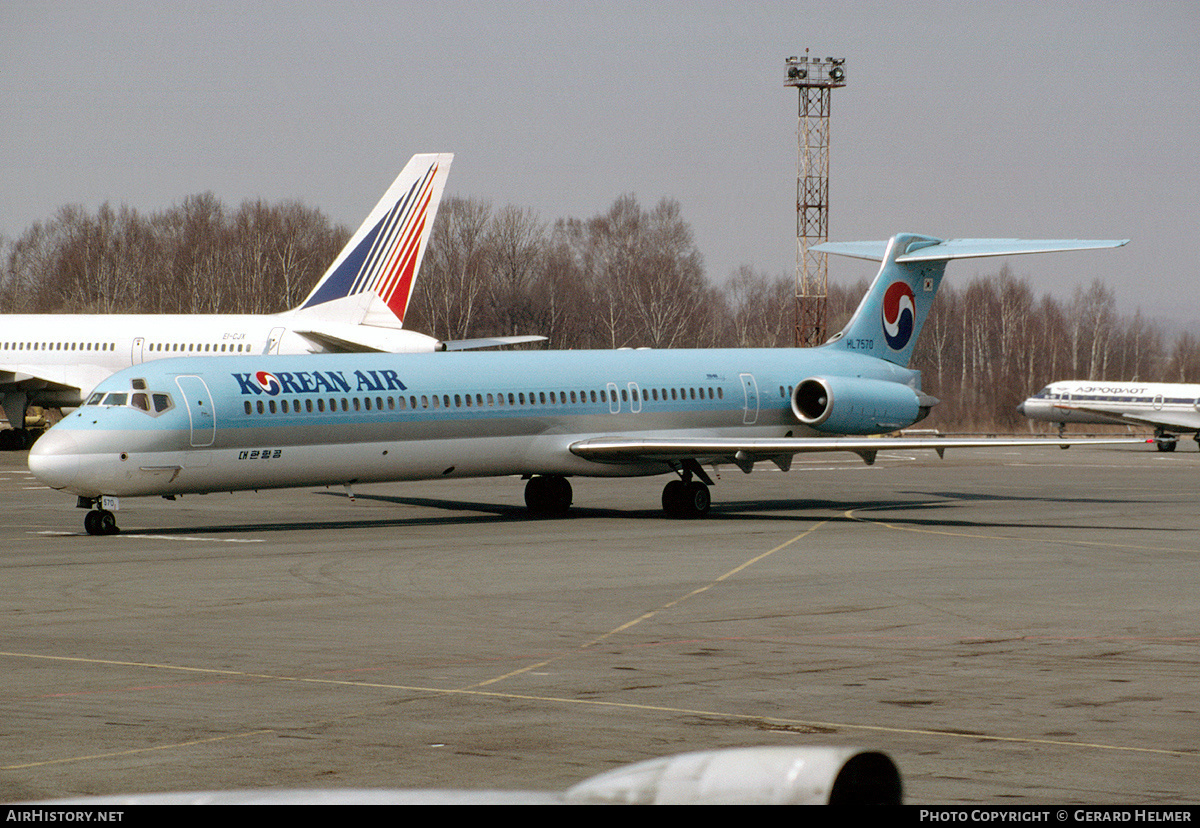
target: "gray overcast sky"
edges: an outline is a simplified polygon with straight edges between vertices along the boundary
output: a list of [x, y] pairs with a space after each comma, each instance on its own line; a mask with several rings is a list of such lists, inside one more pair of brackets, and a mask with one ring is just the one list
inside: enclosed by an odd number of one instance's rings
[[[665, 196], [679, 200], [713, 279], [722, 280], [740, 264], [791, 275], [795, 265], [796, 91], [783, 87], [785, 57], [804, 53], [847, 58], [848, 86], [833, 95], [830, 236], [835, 240], [880, 239], [902, 230], [952, 237], [1132, 238], [1124, 250], [1013, 259], [1014, 271], [1061, 297], [1098, 276], [1114, 287], [1122, 310], [1196, 322], [1200, 239], [1200, 14], [1190, 2], [737, 2], [235, 2], [7, 0], [0, 6], [0, 235], [11, 237], [70, 202], [94, 208], [106, 200], [150, 212], [209, 189], [231, 207], [248, 198], [298, 198], [354, 228], [413, 152], [456, 152], [446, 192], [531, 208], [545, 221], [601, 213], [622, 193], [633, 192], [646, 208]], [[831, 275], [843, 280], [872, 275], [868, 263], [831, 262]], [[991, 263], [951, 264], [950, 278], [962, 283]]]

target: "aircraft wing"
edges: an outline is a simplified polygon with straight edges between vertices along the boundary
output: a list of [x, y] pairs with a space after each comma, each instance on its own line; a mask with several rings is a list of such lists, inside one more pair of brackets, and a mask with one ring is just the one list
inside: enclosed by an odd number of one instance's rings
[[1043, 438], [947, 438], [943, 437], [899, 438], [884, 437], [820, 438], [757, 438], [636, 439], [617, 437], [602, 437], [579, 441], [568, 446], [572, 453], [585, 459], [612, 464], [696, 460], [702, 462], [731, 462], [748, 473], [756, 460], [772, 460], [785, 469], [794, 455], [803, 453], [844, 451], [858, 454], [870, 465], [879, 451], [919, 449], [933, 449], [941, 456], [947, 448], [1054, 447], [1067, 448], [1073, 445], [1141, 444], [1155, 441], [1145, 438], [1099, 438], [1079, 439]]
[[87, 392], [112, 373], [100, 367], [84, 365], [72, 366], [69, 377], [65, 366], [35, 366], [15, 364], [16, 365], [0, 365], [0, 397], [6, 392], [25, 390], [27, 389]]
[[1197, 424], [1194, 418], [1187, 422], [1181, 417], [1172, 417], [1166, 412], [1159, 412], [1163, 416], [1147, 417], [1083, 406], [1066, 405], [1056, 404], [1054, 408], [1066, 411], [1074, 411], [1106, 418], [1116, 424], [1139, 425], [1157, 428], [1172, 428], [1188, 431], [1196, 430]]
[[0, 387], [7, 388], [15, 388], [40, 378], [35, 375], [27, 372], [17, 365], [10, 368], [6, 369], [0, 369]]

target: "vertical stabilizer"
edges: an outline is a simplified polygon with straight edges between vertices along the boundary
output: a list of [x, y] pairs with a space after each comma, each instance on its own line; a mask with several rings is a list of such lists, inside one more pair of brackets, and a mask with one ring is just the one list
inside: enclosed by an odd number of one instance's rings
[[402, 326], [417, 274], [427, 245], [453, 156], [449, 154], [419, 154], [414, 155], [308, 296], [293, 313], [329, 322], [361, 324], [371, 315], [371, 323], [397, 327]]
[[[907, 365], [944, 273], [945, 261], [898, 262], [897, 257], [921, 248], [939, 244], [940, 240], [931, 237], [909, 234], [898, 234], [886, 243], [882, 257], [882, 265], [870, 288], [844, 329], [829, 341], [830, 346], [882, 359], [903, 366]], [[881, 243], [854, 243], [860, 246], [857, 252], [825, 250], [863, 258], [879, 258], [864, 251], [865, 245], [874, 245], [877, 250]], [[813, 249], [821, 251], [825, 244]]]

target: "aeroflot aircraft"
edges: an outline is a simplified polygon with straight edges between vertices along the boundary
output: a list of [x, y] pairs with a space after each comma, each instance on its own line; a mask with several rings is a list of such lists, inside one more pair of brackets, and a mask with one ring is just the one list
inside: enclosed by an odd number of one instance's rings
[[1018, 412], [1031, 419], [1058, 423], [1060, 437], [1067, 423], [1118, 424], [1146, 426], [1154, 428], [1159, 451], [1173, 451], [1176, 446], [1175, 436], [1182, 432], [1192, 432], [1200, 444], [1200, 384], [1070, 381], [1064, 381], [1050, 384], [1019, 405]]
[[50, 429], [30, 451], [30, 469], [46, 485], [76, 494], [80, 507], [91, 508], [84, 525], [93, 535], [116, 532], [114, 509], [119, 497], [343, 484], [438, 478], [516, 475], [526, 476], [525, 500], [533, 512], [562, 513], [571, 505], [570, 475], [613, 477], [676, 473], [661, 495], [670, 516], [701, 516], [709, 509], [711, 479], [702, 464], [732, 463], [749, 473], [757, 461], [769, 461], [786, 471], [797, 452], [852, 451], [871, 463], [880, 449], [1046, 444], [1045, 440], [878, 439], [866, 437], [899, 430], [922, 419], [937, 401], [921, 392], [919, 373], [906, 367], [949, 259], [1120, 246], [1122, 241], [941, 240], [900, 234], [887, 242], [823, 244], [817, 250], [883, 261], [875, 281], [845, 329], [824, 346], [810, 349], [548, 351], [431, 355], [364, 354], [170, 359], [137, 366], [102, 381], [85, 405]]
[[274, 315], [6, 315], [0, 333], [0, 403], [14, 431], [4, 433], [7, 443], [26, 443], [25, 416], [29, 405], [58, 408], [79, 406], [96, 384], [119, 370], [151, 360], [184, 355], [293, 354], [316, 352], [429, 352], [544, 339], [536, 336], [445, 342], [401, 327], [449, 171], [453, 154], [415, 154], [300, 306]]

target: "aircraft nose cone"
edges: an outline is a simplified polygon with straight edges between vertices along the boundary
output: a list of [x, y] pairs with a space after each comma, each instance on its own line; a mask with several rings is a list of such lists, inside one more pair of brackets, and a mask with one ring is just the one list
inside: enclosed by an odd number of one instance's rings
[[31, 473], [48, 486], [55, 489], [63, 489], [71, 485], [79, 475], [80, 461], [78, 447], [74, 438], [69, 432], [62, 432], [52, 428], [39, 439], [30, 450], [28, 461]]
[[1017, 412], [1023, 416], [1025, 415], [1025, 403], [1023, 402], [1016, 407]]

